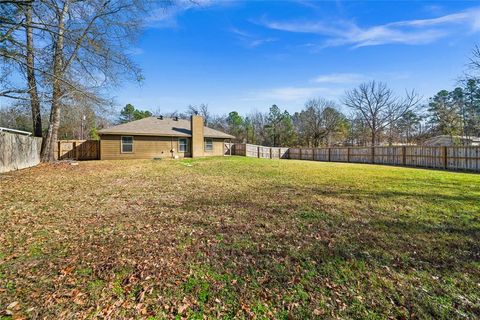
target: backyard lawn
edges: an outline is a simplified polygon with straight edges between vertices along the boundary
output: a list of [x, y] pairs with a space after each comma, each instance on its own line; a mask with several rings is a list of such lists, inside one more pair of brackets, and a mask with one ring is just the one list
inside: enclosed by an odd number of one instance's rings
[[72, 166], [68, 164], [44, 165], [0, 176], [0, 317], [61, 319], [98, 318], [118, 319], [208, 318], [303, 319], [308, 318], [375, 319], [398, 318], [474, 319], [480, 317], [480, 175], [396, 167], [287, 160], [267, 160], [237, 157], [193, 160], [94, 161]]

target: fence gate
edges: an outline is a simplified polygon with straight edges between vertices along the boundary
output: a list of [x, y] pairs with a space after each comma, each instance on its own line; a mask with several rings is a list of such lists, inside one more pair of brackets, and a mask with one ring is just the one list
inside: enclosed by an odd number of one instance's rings
[[98, 160], [100, 157], [100, 141], [96, 140], [58, 140], [58, 151], [57, 155], [59, 160], [68, 160], [66, 159], [75, 160]]
[[231, 150], [233, 146], [233, 144], [229, 141], [225, 141], [224, 144], [224, 154], [225, 156], [229, 156], [233, 154], [233, 151]]

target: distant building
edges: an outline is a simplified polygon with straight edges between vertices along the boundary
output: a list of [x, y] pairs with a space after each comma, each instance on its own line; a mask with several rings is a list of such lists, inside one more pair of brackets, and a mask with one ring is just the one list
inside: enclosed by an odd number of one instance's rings
[[427, 139], [422, 145], [429, 146], [457, 146], [455, 145], [464, 146], [480, 146], [480, 137], [455, 136], [445, 135], [440, 135]]

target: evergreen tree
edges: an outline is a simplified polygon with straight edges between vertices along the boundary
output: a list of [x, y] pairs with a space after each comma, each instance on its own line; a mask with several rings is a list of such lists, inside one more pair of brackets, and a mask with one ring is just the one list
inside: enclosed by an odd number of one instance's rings
[[480, 80], [474, 79], [467, 79], [463, 90], [464, 96], [465, 112], [466, 116], [465, 127], [465, 135], [470, 136], [480, 136]]
[[125, 123], [130, 122], [135, 120], [139, 120], [147, 117], [151, 117], [152, 115], [153, 114], [149, 111], [144, 111], [136, 109], [133, 105], [129, 104], [128, 104], [121, 110], [120, 114], [119, 123]]
[[239, 140], [243, 140], [244, 136], [244, 121], [242, 117], [235, 111], [231, 111], [233, 112], [230, 112], [227, 118], [228, 132], [233, 135]]
[[279, 145], [280, 127], [283, 120], [283, 115], [281, 111], [278, 106], [274, 104], [270, 108], [270, 110], [267, 118], [267, 122], [266, 129], [268, 133], [271, 138], [271, 143], [274, 147]]
[[270, 145], [275, 146], [290, 146], [294, 143], [295, 139], [295, 132], [294, 128], [293, 119], [287, 111], [282, 112], [277, 105], [272, 105], [272, 106], [267, 117], [267, 123], [265, 127], [267, 133], [270, 138]]
[[458, 135], [462, 133], [462, 119], [459, 106], [453, 95], [446, 90], [442, 90], [430, 99], [428, 110], [430, 114], [430, 122], [437, 134]]
[[408, 111], [398, 122], [396, 126], [399, 132], [400, 136], [400, 141], [403, 136], [405, 143], [409, 143], [413, 142], [414, 136], [419, 130], [421, 125], [422, 117], [416, 113], [412, 111]]

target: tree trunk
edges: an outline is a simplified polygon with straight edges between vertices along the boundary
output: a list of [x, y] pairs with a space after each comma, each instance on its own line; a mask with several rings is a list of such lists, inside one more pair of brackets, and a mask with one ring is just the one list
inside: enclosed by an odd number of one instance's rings
[[371, 143], [372, 147], [375, 146], [376, 142], [376, 132], [372, 131], [371, 139]]
[[62, 11], [59, 16], [58, 29], [55, 39], [55, 45], [54, 54], [52, 87], [53, 87], [51, 112], [50, 115], [50, 121], [46, 137], [44, 141], [44, 146], [42, 149], [42, 156], [41, 158], [43, 162], [51, 162], [55, 161], [55, 155], [54, 151], [57, 140], [60, 121], [61, 102], [62, 90], [63, 64], [64, 36], [64, 28], [65, 30], [64, 22], [65, 16], [69, 8], [69, 1], [66, 1]]
[[37, 87], [34, 68], [34, 49], [33, 42], [32, 19], [32, 3], [28, 3], [25, 13], [26, 25], [26, 65], [27, 77], [30, 99], [31, 103], [31, 107], [33, 126], [33, 135], [37, 137], [42, 137], [42, 126], [40, 108], [40, 104]]

